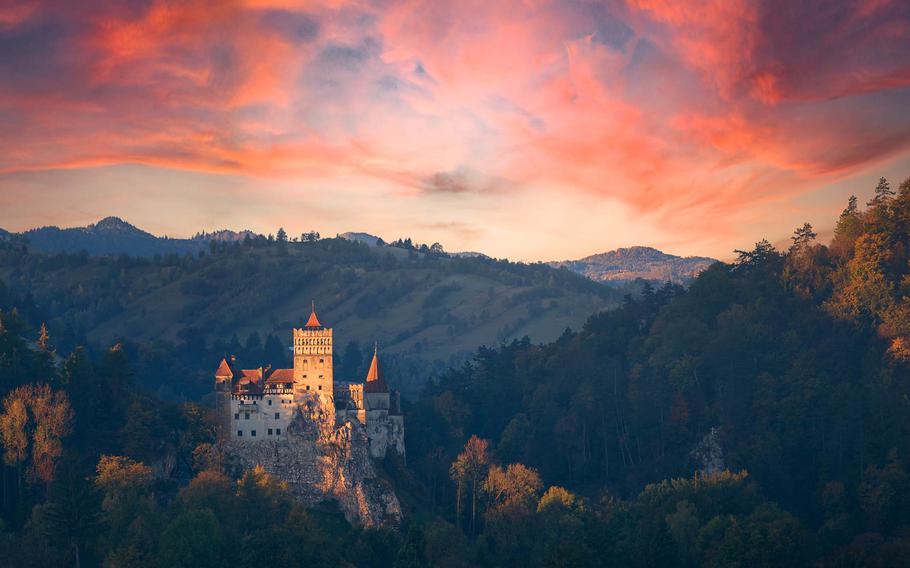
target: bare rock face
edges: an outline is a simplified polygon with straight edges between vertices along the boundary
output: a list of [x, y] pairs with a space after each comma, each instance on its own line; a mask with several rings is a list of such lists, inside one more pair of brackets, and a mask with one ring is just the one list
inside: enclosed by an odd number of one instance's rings
[[709, 433], [704, 436], [692, 451], [690, 455], [694, 461], [698, 464], [698, 470], [705, 474], [715, 474], [724, 470], [724, 464], [723, 453], [718, 434], [717, 429], [712, 427]]
[[334, 410], [313, 399], [299, 405], [283, 439], [264, 441], [228, 441], [225, 449], [237, 466], [246, 469], [261, 465], [269, 473], [287, 482], [297, 498], [306, 505], [314, 505], [326, 499], [337, 499], [349, 522], [366, 526], [397, 526], [401, 520], [401, 509], [397, 496], [388, 481], [378, 477], [370, 457], [368, 438], [363, 426], [357, 421], [349, 421], [336, 427]]

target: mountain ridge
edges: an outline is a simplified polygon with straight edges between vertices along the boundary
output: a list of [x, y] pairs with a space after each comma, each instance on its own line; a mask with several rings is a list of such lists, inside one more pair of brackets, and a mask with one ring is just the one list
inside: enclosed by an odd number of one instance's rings
[[710, 257], [673, 255], [648, 246], [621, 247], [607, 252], [594, 254], [575, 260], [552, 261], [547, 264], [556, 268], [564, 268], [585, 276], [592, 280], [608, 284], [624, 284], [640, 279], [655, 282], [664, 282], [669, 281], [676, 284], [688, 284], [701, 272], [718, 261]]
[[[154, 235], [116, 216], [110, 216], [83, 227], [61, 228], [57, 226], [38, 227], [18, 233], [7, 232], [0, 229], [0, 239], [24, 238], [30, 250], [45, 253], [76, 253], [84, 251], [91, 255], [127, 255], [139, 257], [150, 257], [158, 255], [197, 253], [208, 249], [211, 243], [239, 243], [249, 239], [265, 239], [264, 236], [247, 229], [239, 230], [222, 229], [210, 232], [201, 231], [188, 238], [172, 238]], [[678, 256], [645, 246], [632, 246], [590, 255], [574, 260], [553, 261], [542, 263], [554, 268], [564, 268], [600, 283], [611, 285], [625, 285], [640, 279], [655, 282], [669, 281], [678, 284], [689, 284], [700, 272], [718, 260], [702, 256]], [[349, 231], [338, 235], [340, 239], [363, 244], [375, 250], [384, 242], [378, 236], [363, 232]], [[450, 258], [492, 258], [481, 251], [446, 252]], [[406, 254], [404, 250], [389, 246], [389, 252], [395, 255]]]

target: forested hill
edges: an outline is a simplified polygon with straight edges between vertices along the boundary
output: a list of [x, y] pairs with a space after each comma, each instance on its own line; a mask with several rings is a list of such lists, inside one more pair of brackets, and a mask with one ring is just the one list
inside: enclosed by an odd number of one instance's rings
[[208, 242], [200, 239], [171, 239], [164, 237], [158, 237], [140, 229], [116, 217], [108, 217], [84, 227], [62, 228], [51, 226], [32, 229], [17, 235], [25, 240], [32, 251], [50, 253], [66, 252], [77, 253], [83, 251], [93, 255], [109, 255], [128, 254], [132, 256], [150, 257], [155, 255], [180, 254], [204, 250]]
[[[227, 304], [226, 313], [249, 319], [281, 289], [353, 290], [351, 298], [331, 296], [324, 313], [344, 321], [346, 310], [378, 308], [367, 290], [381, 290], [398, 309], [418, 302], [422, 313], [448, 304], [460, 291], [435, 292], [443, 278], [481, 278], [498, 284], [490, 298], [495, 305], [503, 293], [549, 285], [564, 294], [539, 303], [586, 297], [609, 301], [586, 288], [595, 284], [556, 270], [483, 261], [459, 265], [405, 251], [376, 256], [361, 244], [330, 240], [311, 245], [219, 246], [201, 258], [146, 260], [30, 255], [14, 243], [2, 245], [5, 287], [0, 287], [0, 437], [5, 455], [0, 467], [0, 554], [4, 566], [299, 566], [579, 566], [906, 566], [910, 550], [910, 179], [895, 193], [883, 179], [864, 210], [851, 198], [829, 245], [818, 244], [809, 224], [799, 228], [785, 252], [762, 240], [730, 264], [714, 264], [685, 289], [669, 284], [590, 318], [583, 327], [542, 345], [523, 339], [478, 351], [471, 362], [445, 372], [405, 409], [407, 465], [393, 458], [376, 465], [401, 499], [405, 522], [400, 530], [352, 528], [330, 504], [310, 510], [294, 503], [286, 485], [260, 468], [238, 472], [213, 438], [213, 423], [202, 406], [159, 401], [134, 380], [154, 375], [160, 384], [193, 374], [187, 362], [213, 355], [212, 343], [189, 330], [176, 342], [124, 343], [100, 350], [65, 347], [66, 336], [30, 328], [23, 318], [66, 326], [89, 316], [99, 329], [113, 324], [138, 301], [164, 307], [173, 298], [182, 322], [205, 321], [218, 301]], [[412, 283], [417, 299], [405, 301], [388, 282], [392, 277]], [[102, 298], [124, 299], [105, 317]], [[365, 314], [365, 321], [386, 321], [393, 313]], [[160, 316], [149, 307], [144, 316], [153, 327]], [[200, 378], [208, 388], [211, 370]]]
[[479, 258], [458, 258], [391, 247], [372, 247], [342, 239], [298, 242], [260, 238], [234, 242], [215, 242], [196, 254], [139, 257], [35, 253], [13, 240], [0, 249], [0, 309], [15, 307], [34, 330], [45, 321], [58, 348], [65, 353], [78, 344], [106, 347], [121, 339], [149, 363], [139, 370], [174, 393], [194, 397], [208, 390], [211, 373], [224, 353], [237, 353], [245, 365], [285, 365], [292, 326], [305, 322], [314, 299], [321, 319], [335, 330], [340, 379], [361, 380], [369, 347], [376, 340], [387, 355], [390, 378], [408, 392], [420, 386], [433, 372], [463, 360], [480, 345], [492, 345], [526, 335], [539, 342], [557, 338], [567, 327], [578, 328], [594, 312], [616, 306], [622, 294], [576, 275], [541, 265], [529, 265]]
[[[521, 340], [499, 349], [481, 349], [472, 364], [445, 374], [415, 406], [407, 424], [423, 433], [408, 449], [408, 459], [436, 500], [455, 508], [448, 475], [463, 481], [467, 494], [475, 470], [489, 468], [483, 487], [509, 487], [513, 494], [539, 495], [542, 486], [559, 485], [572, 491], [559, 496], [559, 522], [545, 515], [547, 497], [517, 508], [505, 507], [497, 496], [481, 502], [484, 542], [517, 564], [542, 564], [568, 553], [582, 565], [599, 565], [583, 559], [600, 558], [619, 566], [693, 566], [906, 565], [910, 549], [910, 179], [895, 193], [883, 179], [864, 211], [852, 198], [838, 221], [833, 242], [819, 245], [809, 224], [797, 229], [788, 250], [778, 251], [764, 240], [729, 265], [716, 264], [700, 275], [688, 290], [668, 285], [616, 310], [592, 317], [582, 330], [543, 347]], [[694, 471], [722, 467], [734, 473], [693, 476]], [[535, 486], [530, 484], [528, 470], [540, 474]], [[481, 440], [464, 445], [471, 434]]]
[[548, 263], [555, 267], [563, 267], [583, 275], [595, 281], [611, 284], [625, 284], [640, 279], [657, 283], [669, 282], [685, 285], [689, 283], [700, 273], [718, 260], [712, 258], [695, 256], [683, 257], [665, 253], [651, 247], [635, 246], [627, 248], [622, 248], [572, 261], [557, 261]]

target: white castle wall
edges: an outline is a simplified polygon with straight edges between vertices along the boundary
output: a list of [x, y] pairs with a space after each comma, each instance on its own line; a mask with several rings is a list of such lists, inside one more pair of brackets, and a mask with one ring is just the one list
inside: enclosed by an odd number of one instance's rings
[[261, 396], [239, 395], [233, 395], [230, 404], [230, 438], [254, 441], [260, 440], [275, 439], [281, 436], [286, 436], [288, 426], [295, 407], [293, 396], [289, 394], [279, 395], [266, 394]]

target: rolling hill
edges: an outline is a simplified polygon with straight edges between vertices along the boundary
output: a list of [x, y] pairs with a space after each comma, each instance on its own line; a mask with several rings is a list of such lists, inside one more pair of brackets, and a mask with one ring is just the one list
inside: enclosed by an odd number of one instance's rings
[[640, 279], [656, 282], [671, 282], [677, 284], [687, 284], [708, 267], [718, 261], [707, 257], [682, 257], [670, 254], [648, 247], [635, 246], [589, 256], [578, 260], [549, 262], [552, 267], [563, 267], [596, 281], [611, 284], [624, 284]]
[[[292, 325], [300, 326], [309, 314], [311, 301], [316, 300], [320, 318], [336, 329], [336, 345], [339, 352], [352, 340], [365, 349], [376, 340], [389, 358], [400, 387], [413, 393], [438, 369], [465, 360], [479, 345], [493, 345], [526, 335], [536, 342], [553, 341], [568, 327], [578, 329], [591, 314], [619, 304], [621, 293], [572, 273], [540, 264], [524, 264], [480, 258], [463, 258], [426, 254], [390, 247], [372, 247], [336, 237], [312, 243], [224, 242], [195, 255], [175, 254], [147, 258], [35, 253], [7, 244], [0, 255], [0, 280], [8, 288], [9, 305], [18, 305], [35, 327], [45, 320], [59, 345], [84, 341], [100, 347], [122, 339], [147, 345], [161, 342], [194, 344], [194, 350], [207, 353], [203, 361], [185, 361], [202, 372], [200, 380], [209, 381], [210, 368], [225, 351], [270, 334], [286, 345]], [[123, 228], [125, 237], [137, 243], [148, 234]]]
[[209, 241], [186, 239], [171, 239], [164, 237], [157, 237], [134, 226], [116, 217], [108, 217], [86, 227], [62, 228], [54, 226], [32, 229], [19, 234], [27, 243], [30, 249], [39, 252], [76, 252], [85, 251], [93, 255], [109, 255], [126, 254], [143, 257], [164, 254], [194, 252], [204, 249]]

